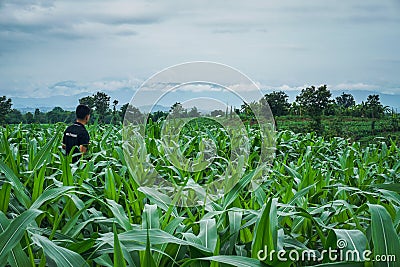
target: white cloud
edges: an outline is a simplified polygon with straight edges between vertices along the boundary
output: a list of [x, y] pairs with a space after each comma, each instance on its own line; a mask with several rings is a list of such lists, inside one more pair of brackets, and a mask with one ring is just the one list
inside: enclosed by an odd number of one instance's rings
[[7, 32], [12, 35], [20, 33], [32, 34], [31, 38], [46, 37], [65, 38], [76, 37], [83, 38], [94, 37], [101, 38], [115, 34], [120, 34], [126, 32], [130, 35], [135, 32], [136, 26], [149, 24], [158, 23], [168, 16], [170, 12], [165, 12], [165, 5], [152, 2], [142, 1], [129, 1], [120, 0], [112, 2], [102, 1], [60, 1], [44, 4], [38, 1], [24, 2], [5, 1], [0, 10], [0, 32]]
[[273, 87], [267, 86], [264, 88], [273, 88], [274, 90], [287, 91], [299, 91], [304, 88], [308, 87], [308, 85], [298, 86], [290, 86], [286, 84], [284, 84], [284, 85], [276, 87]]
[[255, 82], [254, 84], [252, 83], [243, 83], [230, 85], [229, 88], [235, 92], [241, 93], [257, 91], [260, 91], [261, 85], [259, 82]]
[[118, 90], [122, 88], [138, 88], [141, 83], [140, 80], [132, 80], [128, 79], [130, 80], [116, 80], [100, 81], [96, 81], [91, 83], [87, 85], [87, 88], [91, 91], [99, 90], [100, 89], [110, 91], [114, 91]]
[[185, 84], [187, 85], [183, 85], [173, 90], [173, 92], [183, 91], [190, 92], [206, 92], [219, 91], [223, 91], [224, 89], [225, 88], [209, 84]]
[[342, 83], [337, 85], [331, 86], [330, 87], [331, 90], [375, 90], [379, 88], [378, 86], [369, 84], [361, 83]]

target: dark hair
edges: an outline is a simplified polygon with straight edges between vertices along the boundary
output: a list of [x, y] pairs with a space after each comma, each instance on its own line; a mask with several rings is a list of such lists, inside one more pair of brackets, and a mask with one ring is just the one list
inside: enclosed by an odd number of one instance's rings
[[77, 106], [76, 111], [76, 117], [79, 119], [85, 119], [86, 116], [90, 114], [91, 110], [87, 105], [85, 105], [81, 104]]

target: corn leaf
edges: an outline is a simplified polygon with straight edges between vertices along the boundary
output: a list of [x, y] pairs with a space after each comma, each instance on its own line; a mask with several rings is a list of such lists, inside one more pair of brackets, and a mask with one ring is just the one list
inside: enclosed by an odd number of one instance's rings
[[63, 247], [57, 245], [45, 237], [36, 234], [32, 234], [32, 239], [38, 246], [42, 247], [44, 252], [46, 256], [56, 263], [57, 266], [62, 267], [84, 267], [89, 266], [83, 258], [77, 253]]
[[[385, 256], [395, 255], [396, 261], [400, 259], [400, 245], [399, 238], [394, 228], [392, 220], [388, 212], [384, 207], [379, 205], [369, 204], [369, 208], [371, 215], [371, 223], [372, 239], [374, 247], [374, 256], [380, 255], [379, 257]], [[398, 266], [396, 262], [375, 262], [376, 266], [380, 267], [381, 266], [394, 267]]]
[[24, 212], [16, 218], [12, 220], [5, 230], [0, 234], [0, 262], [7, 257], [9, 252], [15, 247], [17, 246], [22, 238], [27, 226], [32, 223], [37, 216], [42, 213], [40, 210], [29, 209]]

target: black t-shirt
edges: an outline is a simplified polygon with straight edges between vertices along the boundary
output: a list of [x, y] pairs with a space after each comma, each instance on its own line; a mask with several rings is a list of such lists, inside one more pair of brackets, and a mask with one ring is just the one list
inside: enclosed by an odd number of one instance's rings
[[[79, 147], [81, 145], [88, 146], [90, 138], [88, 132], [83, 124], [79, 123], [80, 122], [75, 122], [74, 124], [68, 127], [67, 128], [64, 133], [63, 138], [63, 143], [65, 146], [66, 152], [68, 155], [73, 147], [75, 149], [74, 150], [73, 154], [78, 153], [80, 152]], [[72, 158], [72, 162], [76, 162], [79, 158], [79, 156], [75, 156]]]

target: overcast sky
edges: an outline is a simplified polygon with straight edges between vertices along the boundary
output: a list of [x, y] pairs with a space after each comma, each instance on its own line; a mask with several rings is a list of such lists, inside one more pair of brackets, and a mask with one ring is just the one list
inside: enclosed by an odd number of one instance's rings
[[113, 90], [129, 87], [135, 87], [154, 73], [174, 64], [196, 60], [221, 62], [240, 70], [264, 87], [290, 90], [309, 85], [328, 84], [331, 90], [360, 89], [400, 94], [400, 0], [304, 0], [220, 1], [216, 0], [204, 1], [171, 0], [165, 1], [100, 1], [1, 0], [0, 5], [0, 94], [17, 97], [44, 97], [52, 95], [72, 95], [82, 92], [94, 92], [100, 89]]

